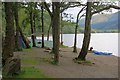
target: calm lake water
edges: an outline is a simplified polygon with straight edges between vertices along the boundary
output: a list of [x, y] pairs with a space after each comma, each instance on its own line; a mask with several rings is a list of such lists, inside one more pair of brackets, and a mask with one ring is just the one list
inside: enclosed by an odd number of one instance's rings
[[[118, 56], [118, 33], [92, 33], [91, 37], [90, 46], [91, 47], [93, 47], [93, 49], [99, 51], [111, 52], [114, 54], [112, 55]], [[64, 45], [71, 47], [74, 45], [74, 34], [63, 34], [63, 39]], [[80, 48], [82, 47], [83, 39], [84, 35], [82, 34], [78, 34], [77, 37], [77, 47]], [[50, 40], [52, 40], [52, 37], [50, 37]], [[41, 39], [41, 37], [37, 38], [40, 39]], [[46, 40], [46, 37], [45, 38]]]
[[[114, 54], [112, 55], [118, 56], [118, 33], [93, 33], [91, 36], [90, 47], [93, 47], [93, 49], [99, 51], [111, 52]], [[69, 46], [73, 46], [74, 38], [74, 34], [64, 34], [63, 39], [65, 45]], [[77, 47], [80, 48], [82, 47], [83, 39], [84, 35], [82, 34], [78, 34], [77, 37], [78, 37], [77, 42]]]

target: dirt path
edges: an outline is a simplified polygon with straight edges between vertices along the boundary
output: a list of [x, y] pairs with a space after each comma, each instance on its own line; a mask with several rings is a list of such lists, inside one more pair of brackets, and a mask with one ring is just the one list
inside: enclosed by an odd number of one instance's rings
[[89, 60], [95, 63], [94, 65], [90, 66], [91, 65], [86, 65], [74, 63], [72, 59], [76, 57], [78, 54], [72, 52], [72, 48], [64, 48], [60, 49], [60, 61], [59, 65], [53, 65], [49, 63], [49, 59], [50, 61], [51, 59], [53, 55], [52, 55], [44, 49], [38, 48], [33, 48], [33, 49], [27, 52], [28, 51], [24, 52], [17, 52], [16, 54], [21, 56], [21, 59], [26, 58], [33, 59], [33, 58], [39, 61], [40, 61], [40, 63], [32, 65], [28, 64], [22, 64], [22, 66], [31, 66], [37, 68], [41, 70], [46, 74], [49, 76], [51, 76], [53, 78], [117, 78], [118, 76], [118, 58], [114, 56], [97, 55], [91, 54], [93, 53], [88, 53], [87, 58]]

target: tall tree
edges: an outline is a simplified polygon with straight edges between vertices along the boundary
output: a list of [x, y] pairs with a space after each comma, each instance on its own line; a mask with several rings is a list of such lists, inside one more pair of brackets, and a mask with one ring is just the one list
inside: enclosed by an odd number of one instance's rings
[[[37, 2], [35, 2], [33, 8], [34, 12], [33, 13], [33, 21], [34, 29], [34, 33], [36, 33], [36, 14], [37, 16], [36, 11]], [[36, 39], [36, 35], [34, 35], [35, 40]]]
[[[63, 13], [66, 9], [74, 7], [81, 6], [81, 5], [85, 6], [86, 5], [79, 3], [81, 2], [66, 2], [62, 1], [60, 4], [61, 8], [60, 13]], [[44, 3], [45, 7], [51, 17], [51, 22], [49, 26], [47, 37], [47, 40], [49, 40], [49, 35], [51, 27], [52, 21], [52, 13], [49, 8], [51, 6], [45, 2]], [[61, 30], [62, 30], [62, 29], [61, 28]], [[61, 36], [62, 38], [62, 35]]]
[[88, 51], [90, 41], [91, 31], [91, 15], [92, 17], [91, 12], [92, 2], [87, 2], [86, 16], [85, 21], [85, 27], [84, 36], [82, 48], [78, 57], [78, 59], [82, 60], [86, 60], [86, 56]]
[[36, 3], [32, 2], [25, 2], [27, 3], [22, 3], [22, 7], [25, 8], [26, 11], [25, 11], [28, 15], [26, 19], [24, 21], [23, 19], [23, 24], [28, 24], [25, 22], [29, 22], [30, 23], [31, 31], [31, 36], [33, 47], [36, 47], [35, 38], [36, 38], [35, 33], [35, 24], [34, 26], [35, 22], [35, 18], [36, 14], [35, 12], [36, 8]]
[[53, 17], [53, 12], [51, 12], [49, 8], [49, 3], [48, 5], [45, 1], [44, 4], [46, 10], [47, 10], [50, 16], [50, 24], [48, 30], [47, 37], [47, 41], [49, 41], [50, 30], [52, 27], [52, 25], [53, 21], [52, 23]]
[[[86, 56], [88, 51], [90, 41], [91, 33], [91, 19], [92, 15], [96, 14], [97, 13], [101, 12], [105, 10], [107, 10], [111, 8], [118, 9], [120, 9], [120, 7], [118, 6], [113, 5], [109, 4], [108, 6], [108, 4], [104, 5], [106, 4], [98, 5], [98, 4], [94, 6], [95, 5], [91, 5], [95, 2], [91, 3], [93, 2], [87, 2], [87, 7], [86, 14], [85, 25], [84, 36], [82, 48], [79, 54], [77, 59], [82, 60], [86, 60]], [[93, 10], [91, 10], [91, 8], [92, 6]], [[96, 6], [99, 8], [94, 7]], [[95, 10], [93, 9], [96, 8]]]
[[36, 47], [35, 38], [34, 26], [33, 21], [33, 12], [34, 10], [33, 9], [34, 5], [33, 7], [34, 3], [32, 2], [29, 3], [30, 9], [30, 13], [29, 11], [30, 19], [31, 31], [31, 35], [32, 33], [31, 37], [33, 45], [33, 47]]
[[48, 30], [47, 37], [47, 41], [49, 41], [50, 29], [51, 31], [52, 24], [52, 20], [51, 18], [50, 24]]
[[52, 29], [53, 33], [53, 42], [54, 56], [54, 60], [57, 65], [59, 61], [59, 51], [60, 37], [60, 2], [52, 2], [53, 4], [53, 22], [52, 27], [53, 31]]
[[42, 27], [42, 48], [44, 48], [44, 21], [43, 16], [44, 18], [43, 11], [44, 11], [43, 4], [41, 6], [41, 15]]
[[63, 21], [62, 12], [61, 14], [61, 31], [60, 29], [61, 35], [61, 45], [63, 45]]
[[[3, 37], [2, 32], [2, 27], [0, 27], [0, 45], [1, 43], [0, 49], [0, 53], [2, 53], [2, 48], [3, 44], [2, 39], [3, 39], [2, 35]], [[2, 7], [2, 3], [0, 3], [0, 14], [2, 14], [2, 9], [1, 11]], [[2, 21], [1, 21], [2, 19], [2, 15], [0, 15], [0, 26], [2, 26]], [[2, 61], [0, 58], [0, 63], [1, 65]], [[1, 57], [3, 55], [1, 54], [0, 54]]]
[[79, 17], [80, 13], [86, 8], [84, 6], [79, 12], [77, 15], [76, 23], [75, 30], [75, 34], [74, 43], [73, 52], [77, 53], [77, 47], [76, 49], [77, 39], [77, 30], [79, 25], [78, 24], [80, 18]]
[[13, 54], [15, 43], [14, 29], [14, 21], [12, 8], [13, 6], [13, 2], [7, 2], [3, 3], [5, 4], [5, 10], [6, 24], [6, 31], [5, 44], [3, 48], [3, 53], [2, 57], [3, 61], [3, 66], [4, 66], [6, 61], [8, 58], [13, 56]]
[[14, 15], [15, 19], [16, 29], [15, 42], [15, 48], [17, 51], [21, 50], [21, 48], [19, 42], [19, 35], [20, 37], [19, 28], [19, 24], [18, 11], [19, 3], [17, 2], [15, 3], [14, 4], [14, 8], [13, 6], [14, 10]]
[[22, 6], [22, 8], [24, 8], [26, 14], [27, 14], [26, 18], [22, 21], [22, 24], [25, 28], [26, 26], [26, 25], [30, 24], [31, 28], [31, 35], [32, 33], [31, 37], [34, 48], [36, 45], [35, 41], [36, 39], [36, 33], [35, 35], [36, 31], [36, 27], [38, 27], [35, 25], [39, 24], [40, 16], [39, 11], [40, 11], [38, 7], [40, 6], [40, 3], [34, 2], [28, 2], [24, 3], [23, 1]]
[[[52, 5], [52, 11], [54, 12], [51, 12], [46, 2], [44, 2], [44, 5], [49, 14], [51, 18], [52, 23], [52, 27], [53, 41], [53, 47], [52, 51], [55, 55], [54, 54], [54, 59], [55, 63], [58, 63], [59, 61], [59, 46], [60, 42], [59, 39], [60, 35], [59, 37], [60, 31], [60, 12], [62, 12], [68, 8], [71, 7], [81, 6], [80, 5], [82, 4], [76, 5], [74, 5], [72, 4], [75, 4], [71, 2], [72, 3], [68, 3], [62, 6], [63, 7], [64, 7], [61, 11], [60, 8], [60, 2], [53, 2]], [[73, 5], [71, 6], [69, 5]]]

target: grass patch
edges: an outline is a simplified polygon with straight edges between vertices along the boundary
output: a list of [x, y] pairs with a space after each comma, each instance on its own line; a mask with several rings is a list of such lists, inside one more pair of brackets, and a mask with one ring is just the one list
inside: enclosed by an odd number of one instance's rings
[[48, 76], [47, 76], [40, 70], [33, 67], [25, 67], [23, 68], [22, 68], [20, 73], [18, 75], [12, 76], [15, 78], [48, 78]]
[[60, 48], [68, 48], [68, 46], [62, 45], [60, 45]]
[[22, 64], [28, 64], [35, 65], [40, 64], [40, 61], [34, 58], [22, 58], [21, 61]]
[[79, 64], [83, 64], [84, 63], [90, 65], [92, 64], [92, 62], [88, 60], [84, 61], [78, 61]]
[[88, 60], [82, 61], [84, 60], [81, 60], [73, 59], [74, 62], [79, 64], [88, 65], [93, 65], [94, 63]]
[[32, 48], [24, 49], [23, 47], [22, 51], [25, 52], [31, 52], [32, 50]]

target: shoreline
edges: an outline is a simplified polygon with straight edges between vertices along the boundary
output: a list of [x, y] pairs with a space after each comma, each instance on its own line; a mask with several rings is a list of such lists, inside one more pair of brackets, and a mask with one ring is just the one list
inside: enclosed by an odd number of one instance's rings
[[[120, 55], [118, 54], [116, 55], [112, 53], [111, 55], [118, 57], [120, 57]], [[63, 44], [63, 45], [68, 47], [69, 48], [73, 48], [73, 46], [68, 46]], [[51, 42], [53, 40], [46, 41], [48, 40], [44, 40], [44, 41]], [[43, 40], [40, 39], [36, 39], [41, 41]], [[76, 47], [79, 49], [82, 49], [80, 48]], [[29, 39], [31, 38], [29, 37], [28, 37]], [[46, 47], [48, 47], [47, 45]], [[50, 46], [50, 48], [51, 48], [51, 47]], [[101, 52], [102, 52], [102, 51], [101, 50]], [[107, 52], [107, 51], [106, 50], [106, 52]]]
[[[93, 47], [95, 49], [93, 50], [99, 51], [110, 52], [114, 54], [112, 55], [119, 56], [118, 51], [119, 50], [117, 46], [118, 44], [118, 34], [116, 33], [104, 33], [106, 34], [102, 33], [100, 33], [96, 34], [96, 33], [92, 35], [91, 38], [91, 42], [90, 47]], [[74, 34], [66, 34], [64, 35], [63, 33], [63, 39], [64, 45], [66, 45], [70, 47], [73, 46], [74, 42]], [[78, 34], [78, 38], [76, 38], [80, 41], [77, 41], [77, 47], [81, 48], [82, 46], [83, 40], [83, 36], [84, 38], [83, 34]], [[50, 39], [52, 42], [51, 36]], [[46, 41], [46, 36], [45, 39]]]

